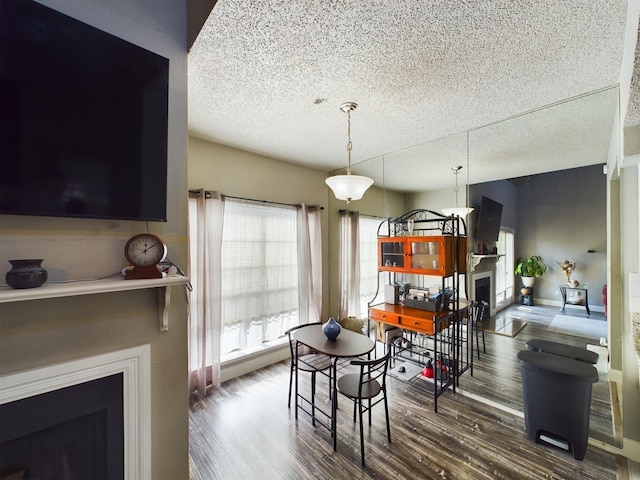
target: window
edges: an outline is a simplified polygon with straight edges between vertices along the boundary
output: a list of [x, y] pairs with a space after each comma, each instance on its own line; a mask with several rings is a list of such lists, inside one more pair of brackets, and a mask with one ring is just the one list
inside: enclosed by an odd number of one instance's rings
[[502, 255], [496, 263], [496, 280], [495, 295], [496, 293], [495, 304], [497, 309], [505, 308], [513, 302], [514, 290], [514, 277], [513, 273], [514, 257], [514, 235], [512, 231], [508, 230], [501, 230], [496, 244], [498, 253]]
[[189, 191], [189, 232], [190, 250], [189, 269], [192, 288], [189, 293], [189, 391], [204, 394], [208, 388], [220, 386], [221, 363], [226, 360], [236, 359], [268, 347], [276, 347], [286, 343], [283, 333], [292, 326], [302, 323], [319, 321], [322, 304], [322, 261], [319, 206], [299, 205], [266, 204], [262, 201], [231, 198], [217, 192], [201, 190]]
[[264, 205], [228, 199], [224, 208], [221, 267], [222, 283], [221, 305], [222, 321], [221, 356], [226, 355], [233, 351], [250, 349], [277, 339], [289, 328], [298, 324], [298, 274], [296, 220], [296, 207]]
[[377, 236], [378, 228], [383, 219], [372, 217], [365, 217], [361, 215], [359, 218], [359, 246], [360, 268], [360, 310], [362, 318], [368, 316], [368, 303], [374, 299], [378, 288], [378, 268]]

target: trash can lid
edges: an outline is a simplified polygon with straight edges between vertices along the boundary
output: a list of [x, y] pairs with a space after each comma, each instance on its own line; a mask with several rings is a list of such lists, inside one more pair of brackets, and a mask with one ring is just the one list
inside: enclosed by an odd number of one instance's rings
[[552, 341], [534, 338], [529, 340], [525, 344], [528, 350], [544, 352], [574, 359], [589, 363], [596, 364], [598, 361], [599, 355], [595, 352], [587, 350], [587, 349]]
[[523, 350], [518, 353], [518, 358], [519, 362], [522, 367], [557, 374], [570, 376], [574, 378], [593, 383], [598, 382], [598, 374], [597, 370], [593, 365], [580, 361], [569, 358], [543, 352], [526, 350]]

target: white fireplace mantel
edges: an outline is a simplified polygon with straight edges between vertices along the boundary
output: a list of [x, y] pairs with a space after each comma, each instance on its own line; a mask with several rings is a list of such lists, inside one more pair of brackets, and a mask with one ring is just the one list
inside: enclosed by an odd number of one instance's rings
[[168, 331], [168, 310], [170, 303], [171, 286], [188, 284], [189, 278], [182, 275], [170, 275], [159, 279], [126, 280], [121, 277], [112, 277], [105, 279], [71, 282], [49, 282], [38, 288], [24, 289], [12, 289], [8, 288], [0, 289], [0, 303], [6, 303], [75, 296], [154, 288], [158, 288], [160, 310], [159, 327], [160, 331]]

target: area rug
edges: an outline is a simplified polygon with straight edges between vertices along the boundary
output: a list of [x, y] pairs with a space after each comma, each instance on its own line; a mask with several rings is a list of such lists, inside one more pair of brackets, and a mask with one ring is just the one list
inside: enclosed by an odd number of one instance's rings
[[523, 320], [508, 316], [498, 316], [485, 321], [484, 332], [507, 336], [513, 338], [528, 324]]
[[588, 318], [557, 314], [553, 319], [547, 330], [549, 332], [589, 338], [598, 340], [602, 337], [608, 337], [608, 332], [607, 321]]
[[409, 362], [396, 362], [393, 368], [389, 368], [388, 375], [405, 381], [409, 381], [421, 372], [422, 367], [413, 363]]

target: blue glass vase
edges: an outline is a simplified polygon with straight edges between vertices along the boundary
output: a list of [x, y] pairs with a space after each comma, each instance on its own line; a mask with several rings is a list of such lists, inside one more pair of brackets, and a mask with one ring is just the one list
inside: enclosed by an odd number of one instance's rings
[[341, 327], [339, 323], [337, 323], [333, 317], [330, 317], [328, 322], [324, 323], [322, 328], [323, 332], [328, 339], [328, 340], [333, 341], [337, 338], [341, 331]]

